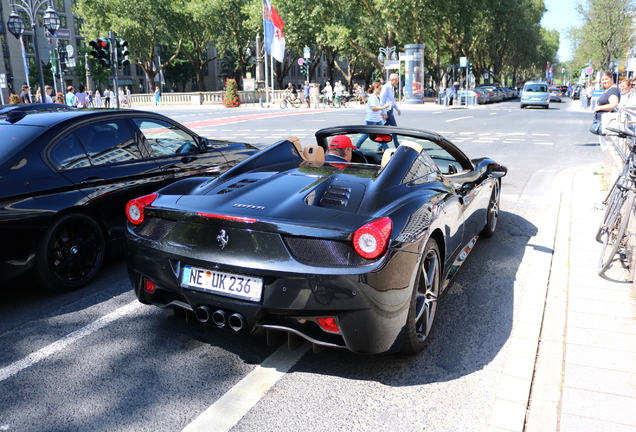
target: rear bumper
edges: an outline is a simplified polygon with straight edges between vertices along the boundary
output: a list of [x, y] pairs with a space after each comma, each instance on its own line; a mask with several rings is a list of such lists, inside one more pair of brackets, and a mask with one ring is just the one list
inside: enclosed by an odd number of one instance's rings
[[[191, 260], [185, 263], [183, 257], [172, 256], [145, 245], [143, 241], [128, 239], [128, 272], [135, 292], [140, 302], [164, 308], [176, 308], [203, 313], [221, 311], [226, 317], [237, 313], [246, 321], [241, 331], [252, 333], [261, 327], [296, 334], [313, 343], [320, 345], [345, 348], [358, 353], [379, 353], [392, 350], [399, 345], [400, 335], [405, 324], [411, 300], [413, 270], [417, 264], [418, 257], [416, 253], [391, 251], [374, 270], [351, 268], [348, 273], [330, 274], [328, 268], [316, 269], [316, 274], [271, 272]], [[186, 288], [180, 286], [180, 278], [185, 264], [227, 272], [243, 274], [264, 278], [262, 301], [254, 302]], [[334, 318], [339, 327], [336, 333], [323, 330], [317, 323], [317, 318]], [[154, 292], [149, 292], [144, 288], [147, 280], [155, 284]]]

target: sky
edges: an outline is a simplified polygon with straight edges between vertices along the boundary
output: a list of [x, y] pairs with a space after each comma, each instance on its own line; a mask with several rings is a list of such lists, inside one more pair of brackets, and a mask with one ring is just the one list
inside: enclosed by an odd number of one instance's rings
[[549, 30], [558, 30], [560, 33], [560, 45], [558, 53], [559, 60], [562, 62], [571, 60], [573, 56], [571, 46], [566, 33], [568, 28], [580, 26], [579, 17], [575, 10], [576, 5], [583, 2], [580, 0], [543, 0], [547, 10], [542, 19], [541, 26]]

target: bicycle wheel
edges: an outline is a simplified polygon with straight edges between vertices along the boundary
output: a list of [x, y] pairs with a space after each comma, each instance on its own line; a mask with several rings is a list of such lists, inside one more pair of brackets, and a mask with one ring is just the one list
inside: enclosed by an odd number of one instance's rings
[[285, 109], [287, 106], [287, 101], [286, 99], [282, 99], [280, 103], [280, 107], [281, 109]]
[[292, 101], [293, 108], [299, 108], [301, 105], [301, 100], [298, 98], [297, 98]]
[[627, 241], [625, 235], [633, 207], [634, 199], [634, 192], [631, 190], [618, 194], [617, 204], [614, 211], [610, 214], [607, 231], [601, 250], [597, 271], [600, 276], [604, 276], [605, 272], [609, 269], [614, 261], [615, 256], [621, 246], [626, 246]]
[[603, 235], [607, 233], [608, 224], [610, 215], [614, 214], [616, 206], [619, 202], [620, 195], [621, 189], [617, 186], [621, 182], [622, 176], [618, 176], [608, 194], [606, 198], [603, 202], [606, 206], [603, 218], [601, 223], [599, 227], [595, 238], [597, 242], [603, 243]]

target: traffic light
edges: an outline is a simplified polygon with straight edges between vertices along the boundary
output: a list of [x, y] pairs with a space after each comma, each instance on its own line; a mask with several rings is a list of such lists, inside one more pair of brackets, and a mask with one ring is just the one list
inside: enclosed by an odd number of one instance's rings
[[100, 65], [106, 68], [110, 68], [111, 57], [110, 46], [110, 38], [98, 38], [100, 39], [93, 40], [88, 43], [93, 48], [90, 53], [93, 57], [99, 60]]
[[130, 63], [128, 56], [129, 56], [128, 42], [124, 40], [117, 38], [116, 41], [117, 51], [118, 67], [123, 67], [129, 65]]
[[306, 75], [307, 73], [307, 68], [306, 64], [302, 64], [301, 66], [300, 64], [300, 72], [302, 75]]

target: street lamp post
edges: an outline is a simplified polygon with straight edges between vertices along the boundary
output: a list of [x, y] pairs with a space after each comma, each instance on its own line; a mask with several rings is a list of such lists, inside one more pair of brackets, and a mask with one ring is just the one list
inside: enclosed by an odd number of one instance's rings
[[390, 47], [379, 47], [380, 54], [378, 56], [378, 62], [383, 63], [387, 74], [387, 82], [389, 78], [389, 72], [386, 66], [386, 61], [390, 60], [394, 61], [398, 59], [396, 52], [396, 46]]
[[53, 36], [61, 24], [60, 18], [53, 7], [53, 0], [9, 0], [12, 11], [7, 22], [7, 27], [10, 33], [18, 39], [22, 36], [26, 29], [26, 25], [16, 11], [16, 8], [23, 10], [30, 19], [33, 33], [33, 39], [35, 59], [38, 68], [41, 102], [45, 102], [45, 88], [42, 64], [40, 60], [39, 49], [37, 39], [37, 35], [38, 13], [43, 5], [47, 5], [43, 18], [43, 25]]

